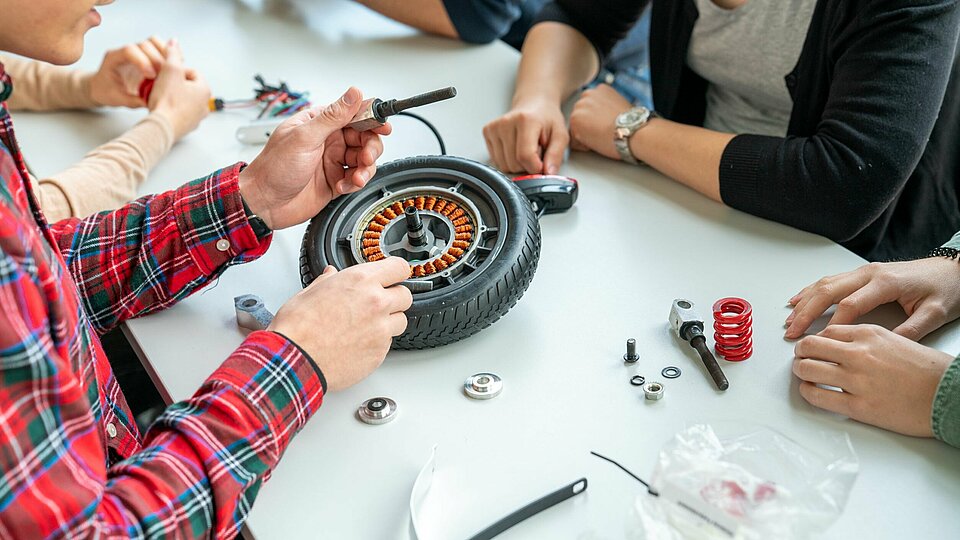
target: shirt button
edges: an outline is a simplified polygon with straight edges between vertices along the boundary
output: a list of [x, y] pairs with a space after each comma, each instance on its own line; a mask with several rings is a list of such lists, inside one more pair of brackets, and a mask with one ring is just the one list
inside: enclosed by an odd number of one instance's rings
[[225, 239], [221, 239], [216, 242], [216, 249], [222, 252], [226, 252], [230, 249], [231, 245], [229, 241]]
[[107, 433], [110, 438], [115, 438], [117, 435], [117, 430], [116, 426], [112, 423], [108, 423], [106, 427], [106, 429]]

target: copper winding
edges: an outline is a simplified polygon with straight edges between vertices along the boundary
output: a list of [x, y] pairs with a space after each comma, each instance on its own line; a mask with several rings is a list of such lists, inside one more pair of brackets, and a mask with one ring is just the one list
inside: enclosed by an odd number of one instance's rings
[[446, 217], [454, 227], [454, 237], [447, 250], [440, 257], [422, 264], [410, 265], [411, 277], [420, 278], [441, 272], [453, 265], [465, 255], [474, 238], [474, 228], [468, 213], [455, 202], [434, 196], [417, 196], [412, 198], [394, 202], [373, 216], [362, 235], [361, 244], [363, 257], [370, 262], [381, 260], [387, 257], [380, 249], [380, 244], [385, 227], [395, 220], [403, 217], [405, 208], [412, 206], [419, 210], [434, 212]]

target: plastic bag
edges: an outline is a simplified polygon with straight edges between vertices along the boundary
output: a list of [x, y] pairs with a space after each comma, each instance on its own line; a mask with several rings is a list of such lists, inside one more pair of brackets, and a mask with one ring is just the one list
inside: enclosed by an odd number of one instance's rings
[[695, 425], [677, 434], [661, 451], [651, 484], [661, 494], [657, 498], [645, 493], [637, 497], [636, 510], [642, 525], [633, 529], [644, 532], [647, 539], [753, 539], [806, 538], [829, 527], [841, 514], [858, 473], [859, 465], [848, 436], [840, 434], [819, 442], [821, 447], [814, 451], [769, 428], [759, 428], [750, 432], [721, 439], [710, 425]]

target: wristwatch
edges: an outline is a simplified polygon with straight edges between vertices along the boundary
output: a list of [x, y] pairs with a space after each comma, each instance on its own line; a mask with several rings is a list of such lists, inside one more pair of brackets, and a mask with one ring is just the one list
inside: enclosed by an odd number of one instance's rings
[[659, 116], [656, 112], [642, 106], [637, 106], [621, 114], [617, 117], [615, 125], [614, 142], [622, 160], [628, 163], [636, 165], [640, 163], [633, 155], [629, 146], [629, 140], [638, 130], [646, 125], [650, 119]]

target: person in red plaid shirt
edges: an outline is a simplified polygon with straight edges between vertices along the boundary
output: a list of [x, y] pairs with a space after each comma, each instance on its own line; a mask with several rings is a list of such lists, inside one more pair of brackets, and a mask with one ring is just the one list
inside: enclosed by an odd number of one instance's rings
[[[259, 157], [247, 166], [237, 163], [168, 193], [141, 198], [116, 211], [48, 224], [27, 184], [27, 168], [17, 146], [11, 119], [3, 103], [16, 86], [0, 65], [0, 538], [233, 537], [238, 533], [258, 491], [297, 432], [318, 409], [326, 392], [349, 386], [367, 376], [383, 361], [392, 337], [404, 332], [411, 294], [396, 284], [410, 274], [406, 261], [394, 258], [337, 272], [331, 269], [282, 307], [268, 330], [252, 333], [190, 399], [172, 406], [141, 436], [97, 337], [127, 319], [164, 309], [212, 282], [229, 266], [255, 259], [268, 249], [273, 231], [306, 221], [338, 195], [358, 190], [373, 176], [389, 127], [363, 134], [343, 127], [359, 109], [362, 94], [352, 87], [335, 103], [301, 112], [279, 127]], [[113, 0], [0, 0], [0, 49], [60, 65], [75, 62], [82, 53], [84, 33], [101, 22], [95, 7]], [[178, 46], [171, 42], [156, 86], [185, 78]], [[267, 226], [254, 229], [250, 223], [255, 213]]]

